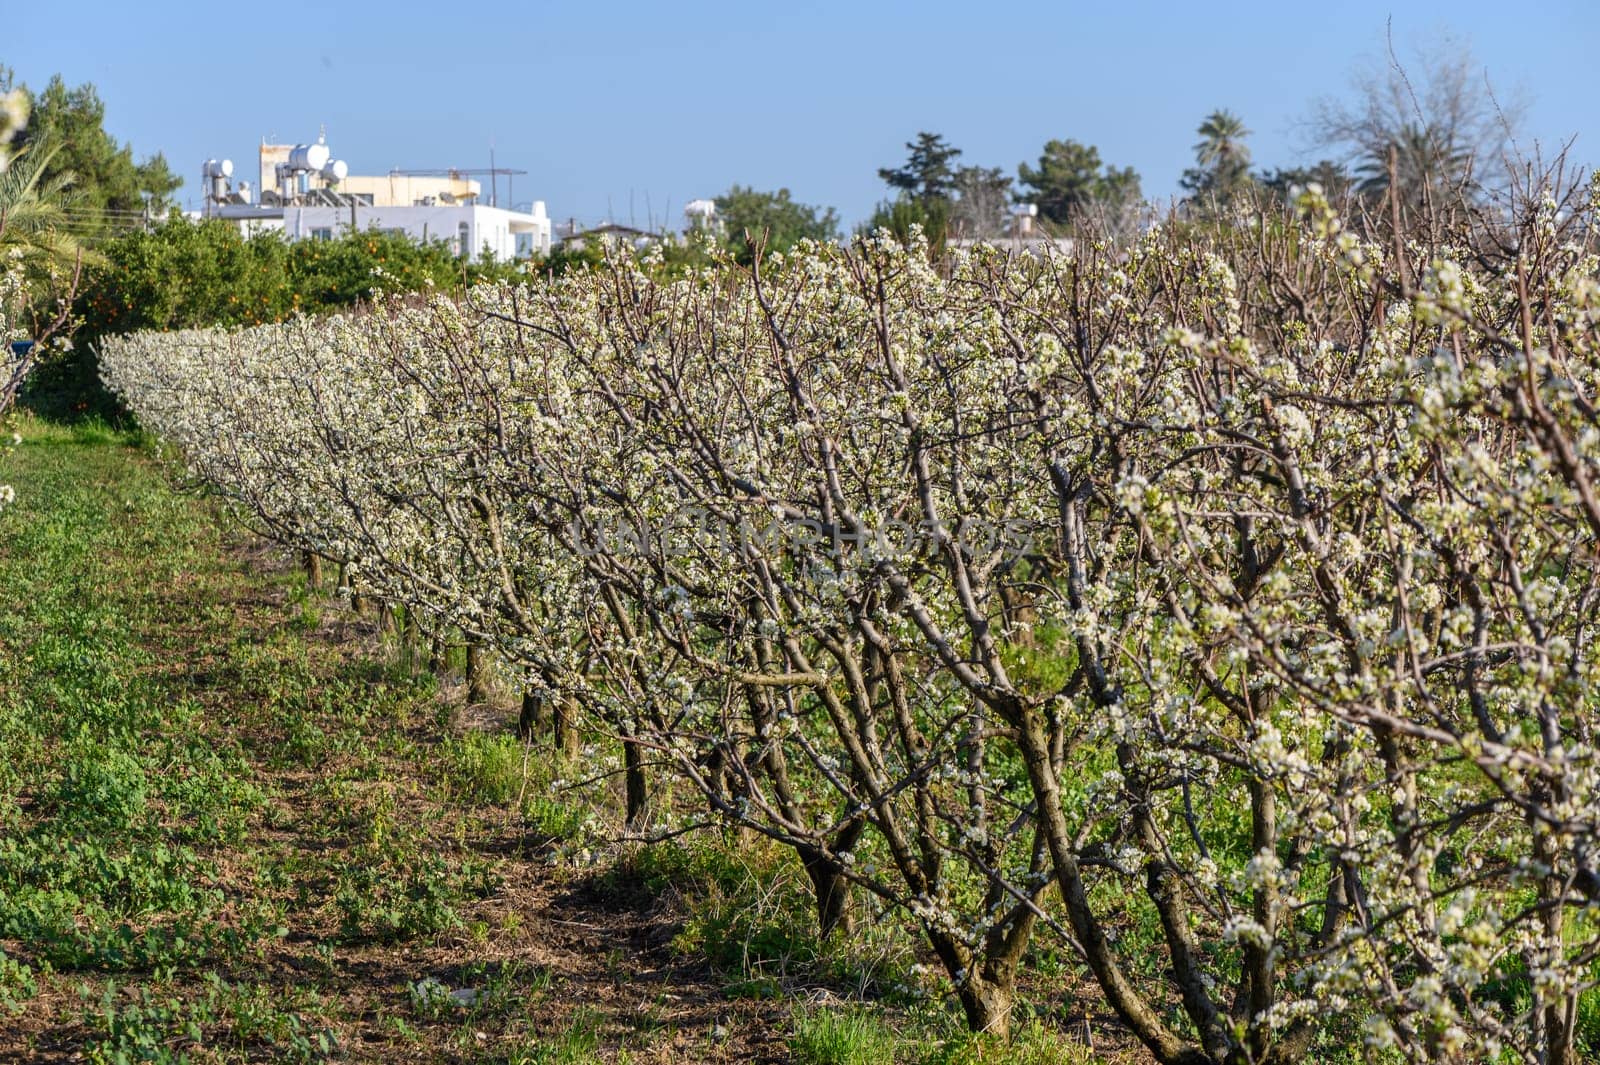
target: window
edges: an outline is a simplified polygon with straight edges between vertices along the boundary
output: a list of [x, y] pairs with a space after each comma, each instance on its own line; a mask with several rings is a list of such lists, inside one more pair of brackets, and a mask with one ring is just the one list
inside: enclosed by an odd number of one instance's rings
[[311, 229], [311, 239], [319, 241], [328, 241], [333, 239], [333, 232], [331, 228], [325, 227], [320, 227]]
[[462, 221], [458, 227], [458, 235], [456, 243], [456, 253], [460, 256], [469, 256], [471, 251], [471, 228], [468, 222]]

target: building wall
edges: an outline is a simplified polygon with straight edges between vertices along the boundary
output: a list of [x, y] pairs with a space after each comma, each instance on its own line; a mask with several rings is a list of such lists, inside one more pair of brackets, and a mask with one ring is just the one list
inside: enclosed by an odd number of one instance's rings
[[444, 195], [459, 199], [475, 198], [482, 192], [479, 182], [473, 180], [443, 177], [423, 177], [403, 175], [352, 175], [346, 177], [338, 186], [338, 192], [354, 195], [371, 195], [374, 206], [412, 206], [427, 198], [437, 199]]
[[275, 165], [286, 162], [294, 145], [271, 145], [264, 143], [260, 146], [259, 160], [260, 164], [260, 183], [257, 187], [259, 196], [261, 192], [278, 190]]
[[[372, 196], [373, 206], [411, 206], [426, 198], [436, 199], [445, 194], [459, 200], [475, 198], [482, 194], [479, 181], [463, 178], [417, 176], [399, 174], [377, 175], [361, 175], [349, 174], [336, 188], [343, 193]], [[295, 145], [262, 143], [259, 154], [259, 191], [279, 191], [275, 166], [287, 162]], [[310, 173], [307, 182], [309, 188], [329, 187], [318, 173]]]
[[535, 253], [547, 253], [550, 245], [550, 223], [540, 202], [531, 215], [483, 206], [360, 206], [354, 207], [292, 206], [283, 209], [283, 232], [289, 240], [314, 239], [320, 235], [334, 236], [355, 229], [397, 230], [418, 241], [445, 240], [459, 255], [465, 251], [472, 259], [480, 258], [486, 245], [498, 259], [507, 260], [517, 257], [517, 232], [528, 233]]

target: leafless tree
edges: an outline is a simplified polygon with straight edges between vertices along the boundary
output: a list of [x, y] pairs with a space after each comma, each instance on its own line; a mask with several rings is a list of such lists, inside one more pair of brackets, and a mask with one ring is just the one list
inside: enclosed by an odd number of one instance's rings
[[1509, 160], [1526, 106], [1517, 94], [1499, 95], [1466, 43], [1444, 34], [1417, 48], [1403, 61], [1389, 38], [1383, 58], [1369, 59], [1353, 73], [1349, 97], [1325, 97], [1317, 101], [1307, 124], [1310, 143], [1318, 149], [1330, 152], [1355, 170], [1365, 191], [1381, 196], [1390, 179], [1389, 153], [1397, 154], [1396, 178], [1409, 205], [1417, 207], [1430, 200], [1434, 207], [1504, 187], [1509, 175]]

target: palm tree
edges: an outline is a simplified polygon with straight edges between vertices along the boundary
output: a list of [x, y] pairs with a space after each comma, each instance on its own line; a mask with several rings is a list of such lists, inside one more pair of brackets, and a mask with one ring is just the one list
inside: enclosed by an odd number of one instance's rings
[[77, 199], [73, 176], [70, 171], [46, 177], [45, 172], [56, 151], [52, 150], [36, 151], [25, 147], [12, 157], [11, 163], [0, 175], [0, 258], [11, 259], [19, 252], [24, 267], [48, 269], [54, 267], [68, 270], [88, 256], [71, 231], [70, 211]]
[[1207, 116], [1198, 129], [1202, 140], [1194, 146], [1200, 166], [1219, 171], [1242, 171], [1248, 168], [1250, 157], [1249, 149], [1242, 141], [1252, 132], [1245, 128], [1241, 118], [1227, 109], [1220, 109]]
[[1415, 124], [1405, 124], [1382, 153], [1372, 153], [1357, 169], [1360, 193], [1379, 198], [1389, 191], [1391, 179], [1388, 158], [1390, 148], [1395, 154], [1394, 179], [1398, 186], [1397, 192], [1405, 206], [1418, 206], [1427, 198], [1437, 206], [1443, 206], [1461, 196], [1469, 180], [1471, 155], [1448, 137], [1429, 127]]
[[1198, 165], [1185, 172], [1182, 182], [1184, 188], [1209, 200], [1226, 202], [1249, 182], [1250, 151], [1243, 141], [1250, 133], [1239, 116], [1226, 109], [1219, 109], [1208, 115], [1197, 129], [1201, 139], [1194, 147]]

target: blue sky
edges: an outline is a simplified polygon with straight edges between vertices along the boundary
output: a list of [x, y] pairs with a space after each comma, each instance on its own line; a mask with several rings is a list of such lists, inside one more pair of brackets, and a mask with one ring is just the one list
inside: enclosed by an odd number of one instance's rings
[[4, 4], [0, 56], [26, 84], [41, 87], [52, 74], [95, 83], [108, 106], [108, 128], [142, 155], [161, 150], [188, 182], [180, 196], [193, 197], [200, 162], [224, 154], [249, 174], [262, 136], [288, 142], [313, 139], [325, 123], [331, 148], [357, 173], [382, 173], [393, 167], [487, 167], [492, 143], [498, 165], [527, 169], [513, 189], [514, 200], [544, 199], [555, 218], [679, 221], [683, 203], [739, 184], [790, 188], [797, 200], [836, 207], [847, 225], [865, 218], [885, 191], [875, 171], [904, 159], [903, 144], [921, 129], [935, 130], [964, 151], [962, 162], [1014, 169], [1053, 137], [1097, 144], [1105, 161], [1138, 169], [1148, 196], [1174, 195], [1204, 113], [1225, 106], [1244, 116], [1258, 165], [1287, 165], [1307, 156], [1303, 121], [1316, 98], [1344, 93], [1361, 60], [1382, 59], [1387, 18], [1401, 57], [1443, 32], [1467, 42], [1501, 94], [1527, 100], [1525, 133], [1547, 147], [1577, 134], [1576, 158], [1600, 162], [1600, 5], [1572, 0], [1529, 5], [1499, 3], [1107, 3], [761, 3], [479, 2], [183, 3], [86, 0], [66, 6], [17, 0]]

